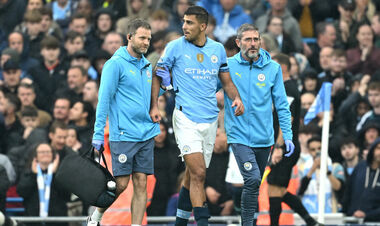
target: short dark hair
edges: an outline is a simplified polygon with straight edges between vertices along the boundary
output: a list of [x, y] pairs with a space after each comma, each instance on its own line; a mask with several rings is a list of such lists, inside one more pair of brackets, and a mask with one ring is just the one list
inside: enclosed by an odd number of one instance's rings
[[23, 82], [18, 86], [18, 90], [20, 87], [27, 89], [31, 89], [33, 92], [33, 93], [37, 93], [35, 91], [35, 86], [32, 84], [27, 83]]
[[324, 34], [326, 31], [327, 26], [333, 26], [333, 24], [332, 23], [323, 21], [324, 22], [321, 22], [317, 23], [316, 28], [316, 36], [318, 39], [319, 35], [320, 35]]
[[66, 35], [65, 40], [65, 42], [70, 41], [72, 42], [73, 41], [78, 37], [79, 37], [83, 40], [81, 41], [84, 41], [84, 37], [79, 33], [75, 31], [69, 30]]
[[79, 69], [83, 77], [84, 76], [88, 76], [88, 75], [85, 69], [80, 65], [74, 65], [76, 66], [71, 66], [68, 70], [68, 71], [72, 69]]
[[48, 49], [58, 49], [60, 48], [60, 44], [59, 40], [55, 37], [51, 35], [47, 35], [41, 42], [40, 44], [40, 48], [41, 50], [45, 48]]
[[84, 14], [80, 13], [77, 13], [73, 14], [70, 18], [70, 23], [71, 23], [76, 19], [84, 19], [87, 21], [85, 22], [89, 22], [87, 20], [87, 18]]
[[25, 106], [21, 111], [21, 117], [38, 117], [38, 112], [36, 108], [31, 106]]
[[258, 28], [255, 26], [251, 24], [246, 23], [244, 24], [243, 24], [238, 28], [237, 33], [237, 39], [241, 40], [242, 36], [242, 33], [248, 31], [257, 31], [259, 33], [259, 37], [260, 37], [260, 33]]
[[82, 112], [87, 112], [88, 115], [87, 116], [86, 120], [89, 124], [91, 122], [94, 115], [94, 110], [93, 106], [89, 102], [81, 100], [76, 101], [73, 105], [75, 105], [77, 103], [81, 103], [83, 108]]
[[198, 21], [198, 22], [208, 24], [208, 20], [209, 16], [208, 12], [202, 7], [198, 6], [190, 6], [186, 11], [184, 14], [185, 15], [195, 15], [195, 16]]
[[58, 128], [63, 130], [67, 130], [68, 126], [63, 122], [61, 121], [55, 120], [51, 125], [49, 129], [49, 133], [55, 133]]
[[147, 29], [147, 30], [151, 30], [151, 27], [149, 23], [145, 20], [141, 19], [133, 19], [128, 25], [128, 34], [131, 36], [135, 35], [137, 30], [141, 27]]
[[24, 15], [24, 20], [25, 22], [36, 23], [40, 23], [42, 21], [42, 17], [41, 13], [37, 10], [30, 10], [32, 11], [27, 11]]
[[341, 148], [345, 145], [352, 144], [356, 146], [357, 147], [359, 147], [357, 141], [354, 137], [350, 136], [345, 138], [340, 142], [340, 148]]
[[310, 144], [312, 142], [318, 141], [316, 142], [321, 142], [321, 137], [318, 135], [314, 135], [309, 139], [308, 139], [307, 144], [308, 148]]
[[286, 65], [288, 69], [289, 70], [290, 70], [291, 64], [289, 58], [289, 56], [283, 53], [279, 53], [274, 56], [273, 57], [272, 59], [276, 61], [281, 65]]
[[332, 57], [336, 57], [340, 58], [338, 57], [343, 57], [347, 58], [347, 56], [345, 50], [341, 49], [334, 49], [331, 55]]
[[14, 106], [15, 110], [15, 112], [19, 111], [21, 104], [20, 100], [19, 99], [15, 94], [11, 93], [6, 93], [4, 96], [8, 101], [10, 103]]
[[368, 85], [368, 90], [376, 90], [380, 91], [380, 81], [371, 81]]
[[39, 11], [43, 17], [44, 16], [47, 15], [52, 19], [52, 9], [48, 7], [41, 7], [43, 8], [39, 9]]

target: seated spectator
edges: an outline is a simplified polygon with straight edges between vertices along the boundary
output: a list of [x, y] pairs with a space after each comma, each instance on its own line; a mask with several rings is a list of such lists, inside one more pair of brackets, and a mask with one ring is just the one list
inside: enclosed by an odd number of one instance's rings
[[368, 85], [368, 100], [372, 108], [372, 110], [363, 115], [360, 121], [357, 125], [356, 130], [357, 131], [361, 130], [365, 123], [372, 122], [379, 124], [380, 124], [380, 81], [370, 81]]
[[359, 25], [358, 21], [354, 20], [353, 14], [355, 10], [356, 6], [356, 1], [354, 0], [340, 0], [338, 4], [339, 18], [333, 22], [337, 32], [336, 34], [337, 36], [336, 44], [341, 48], [347, 49], [348, 48], [354, 48], [357, 44], [357, 42], [355, 36], [358, 28], [360, 24]]
[[300, 98], [301, 100], [301, 111], [305, 111], [305, 113], [307, 112], [313, 103], [316, 95], [314, 93], [306, 92], [302, 94]]
[[374, 33], [374, 44], [376, 48], [380, 48], [380, 14], [378, 11], [372, 18], [371, 23], [371, 27]]
[[66, 146], [70, 148], [75, 152], [83, 153], [83, 152], [88, 150], [82, 150], [82, 144], [78, 139], [78, 134], [76, 128], [73, 126], [69, 126], [68, 129], [67, 136], [65, 142]]
[[[3, 117], [4, 115], [5, 134], [7, 134], [16, 133], [21, 134], [23, 130], [23, 128], [19, 120], [16, 115], [16, 112], [19, 110], [20, 106], [20, 102], [17, 97], [13, 94], [9, 93], [4, 95], [4, 99], [2, 104], [4, 104], [4, 110]], [[7, 153], [9, 149], [13, 144], [7, 139], [9, 137], [4, 137], [4, 148], [3, 153]]]
[[99, 49], [95, 54], [93, 58], [92, 59], [92, 64], [96, 71], [97, 71], [98, 77], [97, 81], [100, 82], [100, 80], [102, 72], [103, 67], [105, 63], [111, 56], [108, 52], [103, 49]]
[[97, 82], [93, 80], [90, 80], [86, 82], [83, 89], [83, 100], [90, 103], [93, 107], [94, 111], [95, 111], [97, 106], [98, 100], [98, 94], [99, 86]]
[[342, 165], [344, 169], [345, 173], [346, 180], [348, 180], [354, 170], [354, 169], [361, 159], [359, 155], [360, 150], [356, 140], [352, 137], [348, 137], [342, 141], [340, 146], [341, 152], [343, 159]]
[[267, 32], [273, 36], [277, 42], [279, 49], [278, 51], [282, 53], [288, 54], [296, 51], [296, 49], [292, 39], [291, 38], [288, 34], [284, 32], [283, 27], [283, 22], [281, 17], [276, 16], [272, 16], [268, 21], [267, 30]]
[[303, 85], [302, 86], [303, 88], [301, 92], [302, 94], [305, 93], [312, 93], [315, 95], [317, 95], [320, 87], [320, 83], [318, 79], [316, 71], [312, 69], [308, 69], [310, 70], [305, 70], [302, 76], [302, 81]]
[[323, 71], [318, 74], [319, 79], [320, 78], [326, 76], [327, 71], [329, 71], [330, 70], [332, 54], [334, 50], [332, 47], [328, 46], [325, 47], [321, 48], [319, 55], [319, 63], [322, 70]]
[[42, 32], [42, 28], [41, 24], [42, 20], [42, 16], [40, 12], [38, 11], [27, 11], [24, 16], [25, 26], [26, 24], [26, 30], [22, 31], [27, 38], [26, 41], [28, 47], [29, 55], [30, 57], [34, 58], [38, 58], [40, 57], [39, 52], [40, 54], [40, 43], [43, 39], [44, 37], [44, 33]]
[[[56, 184], [55, 178], [55, 174], [59, 166], [60, 158], [49, 144], [43, 143], [36, 146], [30, 156], [30, 161], [17, 186], [17, 193], [23, 198], [23, 202], [25, 209], [25, 216], [32, 216], [46, 217], [50, 216], [67, 216], [67, 208], [66, 204], [70, 197], [70, 193], [65, 191]], [[59, 223], [56, 222], [52, 223], [39, 224], [44, 225], [67, 226], [67, 223]], [[38, 183], [38, 181], [42, 181], [42, 183]]]
[[380, 135], [380, 126], [378, 123], [372, 122], [369, 122], [365, 123], [361, 130], [358, 133], [358, 141], [361, 152], [361, 155], [362, 159], [366, 160], [367, 158], [368, 152], [371, 145]]
[[57, 1], [53, 1], [49, 6], [52, 10], [53, 20], [57, 22], [63, 29], [66, 29], [68, 26], [70, 18], [73, 12], [73, 7], [74, 1], [68, 0], [61, 0]]
[[4, 79], [3, 84], [4, 92], [9, 93], [16, 94], [18, 86], [20, 85], [21, 78], [21, 74], [22, 72], [19, 63], [11, 59], [9, 59], [4, 63], [3, 70], [3, 77]]
[[3, 68], [6, 61], [11, 60], [20, 65], [21, 71], [21, 75], [20, 77], [21, 79], [26, 78], [30, 78], [30, 76], [27, 71], [27, 70], [24, 69], [20, 63], [21, 61], [21, 57], [19, 53], [14, 49], [10, 48], [6, 48], [1, 52], [0, 71], [0, 83], [2, 83], [3, 77]]
[[239, 53], [240, 50], [236, 43], [236, 40], [237, 36], [235, 35], [230, 37], [229, 37], [225, 43], [224, 42], [224, 46], [226, 53], [227, 57], [231, 57], [238, 53]]
[[11, 184], [11, 183], [8, 176], [4, 166], [0, 162], [0, 224], [1, 226], [3, 222], [4, 224], [4, 214], [3, 216], [2, 212], [5, 212], [6, 196], [6, 194]]
[[373, 44], [374, 35], [370, 25], [366, 24], [360, 25], [356, 34], [356, 38], [358, 42], [358, 47], [347, 50], [347, 60], [348, 64], [347, 69], [353, 74], [361, 73], [364, 74], [368, 74], [372, 75], [378, 68], [378, 60], [380, 57], [380, 49], [376, 48]]
[[90, 57], [85, 50], [80, 50], [73, 54], [70, 65], [73, 66], [82, 66], [87, 73], [85, 74], [88, 75], [90, 79], [96, 80], [98, 76], [97, 72], [93, 66], [91, 64]]
[[71, 102], [69, 98], [65, 97], [58, 97], [55, 102], [54, 104], [53, 111], [53, 117], [54, 121], [60, 121], [66, 124], [66, 126], [69, 122], [69, 115], [71, 106]]
[[79, 0], [76, 8], [75, 13], [83, 14], [87, 19], [88, 22], [91, 23], [93, 18], [93, 7], [94, 2], [90, 0]]
[[85, 150], [89, 149], [91, 146], [92, 137], [93, 133], [93, 123], [94, 111], [92, 105], [88, 102], [86, 102], [81, 100], [76, 102], [75, 101], [70, 111], [69, 118], [72, 126], [74, 126], [78, 133], [78, 138]]
[[[21, 103], [21, 110], [26, 107], [32, 107], [36, 109], [38, 114], [38, 123], [39, 121], [38, 127], [46, 128], [50, 123], [52, 119], [51, 115], [47, 112], [39, 109], [35, 106], [34, 102], [36, 98], [36, 94], [34, 85], [33, 84], [21, 83], [18, 88], [18, 90], [17, 94], [19, 99]], [[21, 117], [21, 111], [19, 111], [16, 113], [19, 118]]]
[[118, 33], [114, 32], [111, 32], [107, 34], [102, 45], [102, 49], [109, 53], [112, 56], [116, 51], [118, 49], [123, 45], [124, 41], [122, 35]]
[[64, 161], [62, 160], [67, 156], [72, 154], [76, 154], [71, 148], [67, 147], [65, 142], [66, 140], [68, 129], [67, 125], [59, 121], [54, 121], [56, 122], [53, 122], [49, 129], [49, 133], [50, 145], [56, 154], [60, 155], [59, 156], [60, 161]]
[[341, 191], [344, 187], [345, 178], [344, 177], [343, 167], [338, 163], [333, 163], [329, 157], [327, 165], [328, 166], [327, 175], [320, 175], [320, 163], [321, 142], [320, 137], [314, 137], [308, 139], [308, 147], [309, 151], [313, 158], [306, 164], [307, 168], [306, 167], [302, 173], [301, 171], [302, 177], [301, 184], [298, 193], [298, 195], [302, 196], [302, 202], [309, 213], [318, 213], [318, 182], [322, 176], [322, 178], [327, 178], [325, 185], [325, 194], [326, 198], [325, 209], [325, 213], [333, 213], [338, 212], [338, 208], [337, 203], [335, 197], [332, 193]]
[[364, 222], [372, 222], [370, 221], [379, 222], [380, 220], [380, 186], [377, 185], [380, 183], [379, 170], [380, 172], [380, 138], [378, 138], [372, 144], [369, 150], [368, 157], [366, 161], [361, 161], [355, 168], [353, 172], [349, 181], [346, 186], [346, 190], [344, 198], [343, 212], [347, 214], [347, 216], [353, 216], [364, 220]]
[[[218, 38], [214, 35], [215, 30], [216, 26], [216, 20], [213, 16], [209, 14], [207, 27], [206, 29], [206, 33], [207, 37], [216, 41], [219, 42]], [[178, 34], [182, 34], [184, 32], [182, 31]]]
[[82, 99], [83, 95], [83, 90], [84, 84], [88, 81], [88, 77], [87, 72], [82, 66], [76, 65], [77, 66], [72, 66], [68, 69], [67, 74], [67, 86], [58, 89], [55, 94], [58, 97], [64, 96], [69, 98], [72, 104], [73, 103]]
[[152, 64], [152, 68], [155, 68], [157, 63], [163, 52], [167, 43], [165, 39], [165, 37], [167, 34], [167, 32], [165, 31], [159, 31], [152, 36], [151, 42], [151, 46], [153, 49], [153, 51], [147, 56], [147, 60]]
[[65, 37], [64, 46], [63, 60], [68, 66], [71, 62], [71, 60], [73, 56], [75, 53], [84, 49], [84, 36], [83, 36], [77, 32], [73, 31], [68, 31]]
[[50, 111], [50, 108], [53, 104], [53, 100], [54, 94], [58, 88], [63, 87], [66, 77], [67, 66], [62, 63], [59, 59], [60, 51], [60, 44], [59, 40], [52, 36], [46, 36], [41, 42], [41, 49], [42, 61], [36, 66], [30, 69], [30, 74], [33, 80], [34, 84], [39, 91], [38, 99], [37, 97], [36, 102], [36, 106], [41, 109], [48, 111]]
[[167, 14], [168, 13], [161, 9], [158, 9], [153, 12], [148, 19], [149, 23], [151, 27], [152, 35], [153, 35], [160, 31], [167, 31], [167, 30], [169, 26], [169, 18]]
[[39, 11], [40, 12], [42, 17], [41, 26], [41, 31], [46, 35], [51, 35], [55, 37], [61, 41], [64, 39], [62, 30], [58, 24], [57, 22], [53, 21], [52, 15], [52, 11], [50, 8], [46, 7], [42, 7]]
[[89, 24], [85, 15], [78, 13], [74, 13], [70, 18], [69, 31], [73, 31], [77, 32], [81, 35], [84, 36], [88, 33], [89, 29]]

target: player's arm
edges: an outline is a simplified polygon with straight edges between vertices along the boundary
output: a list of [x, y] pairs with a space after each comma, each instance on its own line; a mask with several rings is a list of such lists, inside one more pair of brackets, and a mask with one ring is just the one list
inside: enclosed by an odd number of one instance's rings
[[161, 116], [159, 111], [158, 108], [158, 97], [160, 89], [161, 79], [160, 77], [156, 75], [157, 68], [158, 69], [162, 69], [164, 68], [157, 67], [152, 74], [152, 78], [151, 97], [150, 112], [150, 116], [153, 122], [158, 122], [161, 120]]
[[236, 107], [235, 111], [235, 115], [238, 116], [242, 115], [244, 112], [244, 106], [242, 102], [241, 98], [237, 89], [231, 79], [230, 75], [231, 74], [227, 71], [223, 72], [219, 72], [219, 77], [222, 84], [223, 88], [227, 95], [233, 102], [231, 106], [232, 107]]

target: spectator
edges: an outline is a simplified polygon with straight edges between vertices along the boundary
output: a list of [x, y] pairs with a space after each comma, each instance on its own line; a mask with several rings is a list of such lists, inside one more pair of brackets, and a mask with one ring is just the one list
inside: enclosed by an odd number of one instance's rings
[[359, 23], [364, 23], [369, 24], [370, 20], [371, 21], [373, 16], [376, 12], [376, 7], [373, 2], [374, 1], [360, 1], [356, 0], [356, 7], [354, 13], [354, 19]]
[[319, 72], [323, 71], [319, 62], [319, 58], [320, 52], [323, 47], [329, 47], [333, 48], [335, 43], [336, 37], [336, 32], [335, 28], [332, 23], [325, 22], [321, 22], [316, 25], [316, 33], [317, 39], [316, 43], [313, 43], [309, 44], [309, 45], [311, 52], [311, 54], [307, 56], [311, 66], [312, 67]]
[[363, 116], [357, 126], [356, 129], [358, 131], [362, 128], [365, 123], [372, 122], [379, 124], [380, 120], [380, 81], [371, 81], [368, 85], [368, 99], [371, 106], [373, 110], [372, 110], [368, 112], [364, 115]]
[[306, 92], [301, 95], [301, 111], [303, 108], [303, 111], [307, 112], [309, 108], [310, 108], [314, 101], [316, 95], [314, 93]]
[[218, 40], [219, 40], [223, 43], [225, 43], [229, 37], [235, 35], [237, 30], [242, 24], [247, 23], [252, 23], [252, 20], [249, 15], [246, 14], [241, 6], [237, 2], [236, 0], [228, 0], [212, 1], [202, 0], [197, 3], [207, 10], [210, 14], [214, 16], [216, 20], [216, 27], [214, 33]]
[[55, 102], [54, 104], [53, 111], [53, 119], [57, 121], [60, 121], [66, 124], [66, 126], [69, 122], [69, 115], [71, 104], [71, 100], [66, 97], [58, 97]]
[[81, 51], [77, 51], [72, 57], [70, 66], [71, 64], [72, 68], [74, 66], [78, 66], [83, 67], [83, 68], [86, 72], [87, 77], [92, 78], [90, 79], [96, 80], [98, 76], [97, 72], [93, 66], [91, 64], [90, 58], [88, 53], [84, 50], [79, 50]]
[[71, 62], [71, 60], [73, 56], [75, 53], [84, 49], [84, 42], [85, 38], [80, 34], [78, 32], [72, 31], [68, 31], [65, 38], [64, 46], [64, 50], [65, 52], [61, 55], [65, 56], [63, 58], [63, 60], [68, 66]]
[[[206, 34], [208, 38], [212, 39], [219, 42], [219, 41], [215, 35], [214, 36], [214, 32], [216, 27], [216, 20], [213, 16], [209, 14], [208, 23], [206, 30]], [[179, 34], [183, 33], [182, 30]], [[230, 38], [232, 37], [231, 35]]]
[[68, 129], [67, 125], [59, 121], [54, 121], [56, 122], [53, 122], [49, 129], [49, 131], [50, 145], [56, 154], [59, 155], [60, 162], [62, 162], [65, 157], [72, 154], [76, 154], [71, 148], [67, 147], [65, 143], [67, 135]]
[[291, 13], [286, 7], [288, 0], [268, 0], [271, 6], [271, 9], [268, 9], [266, 13], [258, 18], [256, 22], [255, 23], [258, 28], [259, 28], [261, 32], [265, 30], [269, 20], [271, 16], [278, 16], [282, 18], [283, 23], [284, 27], [283, 26], [284, 32], [285, 32], [290, 35], [295, 45], [297, 51], [300, 52], [303, 50], [303, 43], [300, 29], [299, 25], [297, 21], [292, 15]]
[[[45, 143], [41, 143], [35, 148], [31, 154], [31, 159], [17, 186], [17, 191], [24, 200], [23, 201], [26, 216], [38, 216], [42, 217], [53, 216], [67, 216], [67, 208], [66, 203], [70, 198], [70, 194], [63, 190], [56, 184], [55, 177], [56, 170], [58, 169], [59, 162], [62, 161], [52, 148], [51, 146]], [[54, 223], [36, 224], [38, 225], [44, 225], [67, 226], [67, 223], [60, 223], [54, 222]], [[36, 182], [42, 180], [42, 183]], [[29, 224], [32, 225], [37, 225], [35, 224]]]
[[[173, 2], [173, 7], [170, 14], [169, 21], [169, 26], [168, 30], [176, 32], [180, 34], [183, 34], [182, 28], [183, 22], [183, 17], [185, 12], [192, 3], [192, 0], [177, 0]], [[209, 22], [208, 26], [210, 26], [210, 19]]]
[[356, 39], [358, 40], [358, 47], [347, 50], [347, 55], [348, 69], [351, 73], [355, 74], [359, 73], [372, 75], [378, 68], [378, 63], [377, 61], [380, 57], [380, 49], [376, 48], [373, 44], [374, 35], [370, 25], [366, 24], [359, 25], [358, 31], [356, 35]]
[[321, 142], [320, 137], [315, 137], [308, 139], [308, 147], [309, 151], [313, 158], [306, 164], [307, 168], [302, 172], [302, 178], [300, 188], [298, 192], [298, 195], [302, 196], [302, 201], [309, 213], [318, 213], [318, 182], [322, 176], [322, 178], [328, 178], [325, 183], [325, 194], [326, 198], [325, 209], [325, 213], [333, 213], [338, 211], [338, 209], [334, 195], [331, 193], [339, 191], [344, 188], [344, 173], [343, 168], [340, 164], [336, 163], [332, 164], [332, 162], [330, 158], [327, 159], [328, 163], [327, 164], [328, 168], [327, 175], [320, 175], [320, 162]]
[[228, 163], [229, 155], [227, 141], [227, 137], [224, 131], [219, 128], [217, 131], [213, 153], [209, 168], [207, 169], [205, 187], [206, 195], [208, 202], [209, 209], [212, 216], [227, 216], [232, 215], [233, 211], [233, 203], [232, 196], [229, 191], [226, 184], [225, 180]]
[[237, 36], [235, 35], [230, 37], [229, 37], [225, 43], [224, 42], [224, 46], [226, 53], [227, 57], [231, 57], [238, 53], [240, 50], [241, 49], [237, 46], [236, 41]]
[[68, 26], [70, 18], [73, 12], [73, 7], [74, 1], [68, 0], [59, 0], [52, 2], [49, 6], [52, 10], [53, 20], [57, 22], [60, 26], [61, 28], [66, 29]]
[[380, 13], [376, 13], [372, 18], [371, 23], [371, 27], [374, 33], [374, 44], [376, 48], [380, 48]]
[[44, 33], [42, 32], [42, 28], [41, 24], [42, 20], [42, 16], [40, 12], [38, 11], [27, 11], [24, 16], [25, 26], [26, 24], [26, 30], [24, 31], [23, 32], [27, 38], [26, 40], [28, 48], [29, 56], [33, 58], [39, 58], [40, 47], [40, 43], [43, 39], [44, 37]]
[[102, 70], [105, 63], [111, 56], [108, 52], [103, 49], [99, 49], [95, 54], [92, 60], [92, 64], [95, 69], [97, 72], [98, 76], [97, 81], [100, 82], [100, 79], [102, 74]]
[[336, 42], [339, 47], [345, 49], [349, 48], [353, 48], [357, 45], [357, 41], [355, 37], [359, 24], [355, 19], [354, 21], [353, 14], [354, 12], [356, 7], [355, 0], [340, 0], [338, 4], [339, 18], [339, 19], [334, 21], [334, 25], [337, 32], [336, 34], [337, 38]]
[[12, 49], [16, 50], [19, 53], [20, 57], [20, 64], [21, 68], [25, 71], [28, 71], [34, 67], [38, 65], [38, 61], [36, 59], [29, 57], [28, 52], [27, 46], [24, 42], [24, 37], [22, 33], [18, 32], [13, 32], [9, 34], [8, 39], [8, 46]]
[[83, 100], [88, 102], [92, 105], [94, 110], [95, 110], [98, 102], [98, 94], [99, 86], [97, 82], [93, 80], [88, 80], [85, 84], [83, 90]]
[[152, 48], [153, 46], [153, 51], [147, 56], [147, 60], [152, 63], [152, 68], [155, 68], [158, 60], [163, 52], [167, 43], [165, 37], [167, 34], [167, 32], [165, 31], [160, 31], [158, 32], [152, 36], [151, 43]]
[[[128, 23], [134, 19], [138, 18], [141, 19], [148, 19], [150, 12], [148, 2], [148, 0], [127, 0], [129, 1], [124, 1], [126, 2], [126, 6], [127, 16], [125, 16], [119, 19], [116, 24], [116, 32], [117, 32], [125, 36], [127, 35], [128, 31], [127, 32], [127, 27]], [[113, 52], [109, 54], [113, 55]]]
[[118, 34], [120, 33], [113, 32], [111, 32], [107, 34], [102, 45], [102, 49], [109, 53], [112, 56], [120, 46], [122, 46], [124, 41], [122, 35]]
[[11, 59], [10, 59], [4, 63], [3, 70], [3, 74], [4, 82], [3, 87], [5, 92], [16, 94], [18, 86], [19, 86], [21, 79], [21, 74], [22, 72], [19, 63]]
[[24, 12], [26, 8], [26, 5], [24, 0], [3, 0], [1, 1], [0, 10], [0, 29], [4, 32], [6, 36], [12, 32], [16, 26], [22, 22], [22, 15], [24, 15]]
[[[5, 108], [4, 115], [4, 122], [6, 130], [5, 129], [5, 134], [18, 133], [22, 133], [23, 129], [23, 128], [19, 120], [16, 115], [16, 112], [19, 110], [20, 106], [20, 102], [17, 97], [16, 95], [9, 93], [4, 95], [4, 110]], [[5, 152], [6, 154], [9, 149], [9, 148], [12, 144], [10, 143], [8, 139], [5, 140], [6, 146]]]
[[380, 127], [377, 123], [371, 122], [367, 122], [369, 123], [364, 124], [363, 128], [358, 132], [358, 141], [361, 151], [361, 155], [362, 159], [366, 160], [370, 146], [380, 135]]
[[[21, 105], [21, 110], [26, 107], [32, 107], [36, 109], [37, 110], [38, 118], [38, 123], [39, 121], [38, 127], [41, 127], [46, 128], [50, 123], [52, 119], [51, 115], [47, 112], [39, 109], [35, 106], [34, 102], [36, 98], [36, 95], [35, 88], [32, 84], [22, 83], [21, 83], [18, 88], [17, 94], [19, 99], [20, 99]], [[19, 118], [21, 117], [21, 111], [20, 111], [16, 113]]]
[[93, 6], [90, 1], [91, 0], [79, 0], [77, 5], [75, 13], [83, 14], [86, 18], [89, 23], [91, 23], [93, 18]]
[[44, 7], [39, 10], [39, 13], [40, 11], [42, 17], [41, 26], [41, 31], [46, 35], [51, 35], [55, 37], [60, 40], [63, 40], [63, 33], [61, 28], [60, 27], [57, 22], [53, 21], [52, 15], [52, 11], [51, 9], [47, 7]]
[[317, 95], [318, 91], [319, 91], [320, 85], [317, 75], [316, 71], [311, 69], [309, 70], [305, 70], [303, 74], [302, 75], [302, 84], [303, 90], [302, 88], [301, 94], [306, 93], [312, 93], [315, 95]]
[[364, 220], [364, 222], [369, 222], [373, 221], [378, 222], [380, 221], [380, 202], [379, 198], [380, 188], [378, 185], [380, 182], [379, 172], [380, 170], [380, 138], [378, 138], [370, 147], [367, 160], [361, 162], [356, 166], [346, 187], [345, 198], [344, 200], [343, 211], [345, 213], [349, 216], [353, 216]]
[[150, 26], [151, 24], [152, 31], [152, 35], [155, 35], [157, 32], [162, 31], [167, 31], [169, 26], [169, 18], [167, 14], [168, 13], [163, 10], [159, 9], [153, 12], [148, 19]]
[[7, 191], [11, 184], [8, 177], [7, 173], [4, 166], [0, 164], [0, 203], [0, 223], [3, 223], [1, 222], [6, 220], [4, 220], [4, 216], [2, 212], [5, 212], [6, 196]]
[[325, 47], [321, 48], [319, 55], [319, 63], [322, 70], [323, 71], [318, 74], [318, 78], [322, 78], [322, 77], [326, 76], [327, 71], [331, 70], [330, 69], [332, 54], [334, 50], [332, 47], [328, 46]]
[[[89, 25], [86, 17], [82, 14], [77, 13], [70, 17], [70, 19], [69, 30], [77, 32], [83, 36], [85, 36], [87, 33], [89, 29]], [[66, 0], [62, 0], [64, 1]]]
[[341, 152], [343, 159], [342, 165], [344, 169], [346, 180], [350, 179], [349, 178], [352, 174], [354, 170], [354, 169], [359, 162], [360, 158], [359, 154], [360, 150], [356, 140], [352, 137], [347, 137], [342, 141], [340, 146]]
[[95, 18], [94, 25], [86, 37], [86, 45], [85, 49], [90, 55], [94, 54], [96, 50], [100, 48], [103, 42], [105, 37], [109, 32], [114, 30], [113, 13], [113, 12], [108, 9], [102, 8], [97, 11]]
[[92, 106], [90, 103], [82, 101], [77, 101], [76, 103], [75, 101], [70, 111], [69, 118], [71, 122], [71, 125], [73, 125], [77, 131], [79, 141], [81, 142], [83, 147], [84, 147], [84, 150], [88, 150], [91, 146], [92, 137], [93, 133], [93, 123], [94, 111]]
[[67, 136], [65, 141], [65, 145], [73, 150], [73, 151], [81, 154], [88, 150], [86, 150], [82, 148], [82, 144], [78, 139], [78, 134], [76, 129], [75, 126], [69, 126], [68, 129]]
[[82, 99], [83, 95], [83, 91], [84, 85], [87, 81], [88, 80], [88, 76], [84, 68], [81, 66], [75, 65], [77, 66], [72, 66], [68, 69], [67, 76], [67, 85], [69, 86], [65, 86], [61, 88], [56, 91], [56, 96], [59, 97], [64, 96], [69, 98], [72, 104], [73, 103]]
[[66, 79], [66, 74], [67, 66], [59, 61], [60, 49], [60, 43], [55, 37], [51, 36], [46, 36], [41, 42], [41, 50], [42, 60], [38, 65], [34, 67], [30, 70], [30, 74], [36, 86], [37, 90], [39, 90], [40, 95], [37, 99], [36, 106], [44, 110], [49, 111], [51, 106], [52, 106], [54, 93], [60, 87], [64, 86], [64, 82]]
[[279, 49], [280, 52], [287, 54], [291, 53], [296, 51], [293, 41], [289, 35], [283, 31], [283, 25], [282, 18], [277, 16], [272, 16], [268, 21], [267, 32], [273, 36], [277, 42]]

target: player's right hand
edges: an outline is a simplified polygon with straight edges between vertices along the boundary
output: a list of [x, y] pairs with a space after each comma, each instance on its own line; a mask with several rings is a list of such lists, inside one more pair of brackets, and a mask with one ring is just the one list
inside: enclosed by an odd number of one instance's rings
[[158, 123], [161, 121], [161, 115], [158, 109], [158, 107], [154, 107], [150, 109], [150, 116], [153, 122]]
[[161, 84], [168, 90], [171, 88], [172, 88], [171, 82], [171, 78], [170, 73], [167, 67], [165, 65], [164, 69], [160, 68], [159, 68], [156, 70], [156, 74], [159, 78], [160, 76], [162, 80]]
[[102, 140], [92, 140], [92, 145], [97, 151], [101, 151], [103, 149], [104, 145], [104, 141]]

